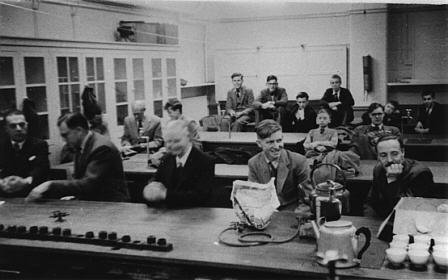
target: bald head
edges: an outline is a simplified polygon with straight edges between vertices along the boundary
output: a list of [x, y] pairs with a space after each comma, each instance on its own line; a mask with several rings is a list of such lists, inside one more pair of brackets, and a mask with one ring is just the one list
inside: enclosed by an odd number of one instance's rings
[[145, 109], [146, 111], [146, 106], [144, 102], [145, 101], [135, 101], [132, 105], [132, 111], [135, 118], [135, 119], [140, 120], [142, 120], [144, 115]]
[[164, 138], [167, 152], [173, 155], [181, 157], [191, 145], [191, 139], [190, 134], [188, 128], [188, 122], [183, 120], [177, 120], [169, 123], [167, 126], [166, 132]]

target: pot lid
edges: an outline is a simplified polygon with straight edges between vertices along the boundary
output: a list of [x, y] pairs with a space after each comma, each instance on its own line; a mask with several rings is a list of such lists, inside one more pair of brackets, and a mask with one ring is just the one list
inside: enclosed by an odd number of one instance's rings
[[325, 222], [324, 225], [325, 227], [334, 228], [346, 227], [350, 227], [352, 226], [352, 222], [351, 221], [341, 220], [336, 220], [338, 221]]
[[327, 181], [319, 183], [316, 187], [318, 190], [325, 191], [329, 191], [330, 187], [334, 187], [335, 190], [338, 190], [344, 187], [339, 183], [331, 180], [327, 180]]

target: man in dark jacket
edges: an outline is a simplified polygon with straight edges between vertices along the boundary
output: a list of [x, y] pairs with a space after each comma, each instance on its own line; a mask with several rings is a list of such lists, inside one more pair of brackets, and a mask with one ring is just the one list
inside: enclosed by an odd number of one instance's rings
[[431, 91], [422, 93], [423, 105], [419, 109], [418, 118], [418, 122], [415, 128], [416, 132], [424, 134], [445, 134], [446, 130], [447, 112], [444, 112], [440, 104], [435, 101], [435, 93]]
[[188, 130], [188, 122], [183, 120], [176, 120], [168, 124], [164, 138], [167, 154], [162, 160], [154, 179], [143, 189], [143, 196], [151, 206], [165, 205], [169, 207], [185, 207], [204, 206], [210, 197], [210, 192], [213, 185], [214, 171], [214, 164], [211, 158], [210, 158], [193, 146], [190, 134]]
[[373, 171], [373, 182], [368, 201], [368, 206], [366, 215], [371, 216], [373, 211], [379, 216], [383, 218], [389, 215], [401, 197], [433, 197], [433, 175], [429, 168], [417, 161], [405, 158], [401, 140], [397, 136], [391, 135], [385, 135], [379, 139], [376, 146], [378, 154], [378, 164]]
[[28, 135], [28, 123], [26, 122], [24, 114], [20, 111], [15, 110], [7, 113], [5, 117], [6, 121], [6, 137], [0, 141], [0, 179], [0, 196], [11, 196], [15, 197], [26, 196], [32, 188], [47, 180], [49, 170], [48, 145], [45, 141]]
[[347, 89], [341, 87], [341, 77], [338, 75], [332, 75], [330, 82], [331, 88], [328, 88], [325, 92], [322, 98], [323, 101], [327, 102], [329, 106], [332, 111], [332, 121], [331, 126], [335, 127], [348, 124], [352, 122], [354, 118], [353, 108], [354, 102], [351, 92]]
[[[317, 128], [316, 119], [316, 112], [309, 105], [309, 95], [305, 92], [300, 92], [296, 97], [296, 103], [292, 108], [290, 115], [291, 125], [291, 131], [294, 132], [307, 133], [312, 129]], [[284, 130], [288, 129], [288, 127], [282, 129]]]
[[58, 118], [58, 125], [61, 136], [76, 152], [74, 162], [75, 162], [74, 175], [72, 180], [62, 180], [48, 181], [41, 184], [32, 190], [26, 199], [32, 201], [43, 197], [58, 198], [66, 196], [74, 196], [82, 200], [107, 201], [125, 201], [129, 200], [129, 195], [125, 180], [122, 162], [120, 154], [118, 150], [110, 140], [104, 136], [89, 130], [87, 119], [81, 113], [71, 113]]

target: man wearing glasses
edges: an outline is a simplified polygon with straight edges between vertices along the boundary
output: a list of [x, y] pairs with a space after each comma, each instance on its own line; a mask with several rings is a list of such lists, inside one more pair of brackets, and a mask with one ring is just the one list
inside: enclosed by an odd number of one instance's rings
[[257, 98], [253, 104], [255, 109], [257, 109], [260, 115], [260, 121], [266, 119], [273, 119], [277, 121], [282, 127], [285, 127], [286, 123], [284, 123], [286, 120], [286, 106], [288, 101], [288, 97], [285, 89], [278, 86], [278, 82], [277, 77], [273, 75], [269, 75], [267, 78], [267, 88], [262, 90]]
[[329, 106], [332, 111], [332, 121], [331, 126], [335, 127], [348, 124], [352, 122], [354, 118], [353, 108], [354, 102], [351, 92], [347, 89], [341, 87], [341, 77], [335, 74], [331, 77], [330, 84], [331, 88], [328, 88], [325, 92], [322, 98], [323, 101], [327, 102]]
[[32, 137], [28, 135], [28, 125], [25, 119], [23, 112], [16, 110], [8, 112], [5, 117], [5, 127], [7, 137], [0, 142], [0, 196], [9, 197], [23, 197], [27, 195], [32, 188], [47, 180], [49, 170], [48, 145], [45, 141]]
[[431, 91], [427, 91], [422, 93], [423, 105], [419, 109], [418, 122], [415, 128], [415, 131], [422, 134], [442, 134], [446, 133], [445, 129], [446, 123], [446, 113], [443, 112], [442, 108], [439, 103], [435, 102], [435, 93]]

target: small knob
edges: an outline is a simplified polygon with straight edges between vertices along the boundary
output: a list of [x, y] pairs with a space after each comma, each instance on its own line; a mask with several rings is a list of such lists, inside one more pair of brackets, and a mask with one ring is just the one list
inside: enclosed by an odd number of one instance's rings
[[167, 243], [166, 239], [164, 238], [159, 238], [157, 241], [157, 245], [161, 246], [165, 246]]
[[100, 231], [98, 235], [99, 239], [106, 239], [107, 237], [107, 232], [105, 231]]
[[30, 233], [33, 234], [37, 234], [38, 230], [38, 227], [36, 226], [31, 226], [29, 230]]
[[151, 235], [147, 237], [147, 242], [148, 244], [152, 244], [156, 242], [156, 237], [152, 235]]
[[131, 241], [131, 237], [128, 235], [123, 235], [121, 239], [123, 243], [124, 242], [130, 242]]
[[42, 234], [48, 234], [48, 227], [46, 226], [42, 226], [40, 227], [39, 228], [39, 233]]
[[110, 232], [108, 235], [108, 239], [111, 240], [117, 240], [117, 233], [115, 232]]
[[62, 229], [60, 227], [56, 227], [52, 229], [52, 234], [55, 235], [61, 235]]
[[90, 238], [88, 239], [94, 238], [94, 232], [92, 231], [87, 231], [85, 235], [86, 238]]
[[70, 236], [71, 234], [71, 229], [67, 228], [65, 228], [64, 230], [63, 228], [62, 235], [65, 236]]
[[20, 233], [26, 233], [27, 228], [25, 227], [27, 226], [20, 226], [17, 228], [17, 232]]
[[7, 231], [11, 233], [15, 233], [17, 231], [17, 227], [15, 226], [8, 226], [7, 229]]

